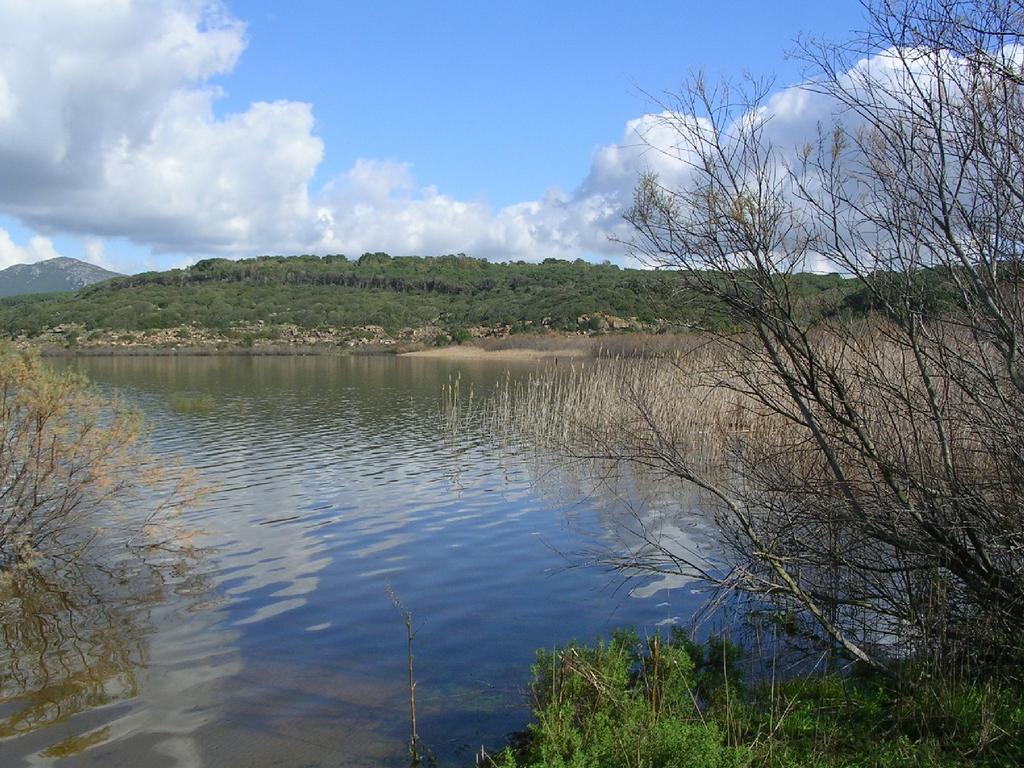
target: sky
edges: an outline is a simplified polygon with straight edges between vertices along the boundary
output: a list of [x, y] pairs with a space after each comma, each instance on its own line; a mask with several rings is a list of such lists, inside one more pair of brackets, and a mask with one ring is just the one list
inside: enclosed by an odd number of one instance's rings
[[658, 99], [699, 70], [711, 76], [772, 78], [782, 139], [797, 144], [823, 112], [798, 87], [805, 75], [800, 61], [786, 55], [801, 34], [843, 41], [864, 22], [859, 2], [709, 2], [648, 0], [631, 8], [612, 2], [433, 2], [353, 3], [322, 0], [2, 0], [0, 21], [0, 268], [64, 254], [127, 273], [180, 266], [211, 256], [238, 258], [269, 253], [432, 254], [460, 252], [496, 260], [582, 258], [626, 263], [623, 249], [608, 236], [623, 233], [622, 214], [641, 170], [675, 173], [644, 142], [658, 144]]

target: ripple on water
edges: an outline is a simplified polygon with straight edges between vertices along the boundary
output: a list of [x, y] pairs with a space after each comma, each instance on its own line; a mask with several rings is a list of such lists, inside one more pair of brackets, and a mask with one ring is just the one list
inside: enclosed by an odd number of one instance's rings
[[[263, 763], [348, 759], [352, 765], [385, 765], [403, 756], [405, 630], [384, 589], [390, 584], [417, 620], [416, 659], [422, 705], [421, 736], [446, 758], [484, 741], [493, 745], [524, 722], [525, 702], [520, 694], [535, 648], [597, 635], [623, 623], [650, 625], [688, 612], [696, 600], [676, 584], [654, 583], [642, 590], [611, 592], [605, 573], [569, 567], [564, 554], [580, 550], [614, 518], [596, 497], [582, 501], [537, 490], [529, 468], [495, 456], [483, 440], [449, 451], [437, 429], [440, 391], [453, 370], [442, 361], [339, 358], [116, 358], [81, 361], [96, 382], [138, 402], [147, 417], [154, 452], [199, 468], [210, 491], [188, 517], [214, 551], [203, 566], [213, 600], [196, 612], [172, 600], [148, 610], [137, 694], [125, 705], [73, 718], [64, 729], [0, 744], [0, 765], [36, 762], [40, 751], [64, 738], [106, 727], [104, 740], [81, 753], [80, 762], [101, 765], [157, 764], [173, 759], [184, 765], [216, 765], [257, 755]], [[176, 395], [211, 397], [212, 407], [203, 413], [178, 413], [171, 407]], [[483, 393], [506, 373], [477, 366], [463, 373]]]

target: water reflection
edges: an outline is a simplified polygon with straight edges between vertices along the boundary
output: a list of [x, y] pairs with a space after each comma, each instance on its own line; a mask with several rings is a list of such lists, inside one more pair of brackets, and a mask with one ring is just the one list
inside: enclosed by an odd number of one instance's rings
[[[84, 557], [66, 560], [54, 568], [43, 562], [6, 569], [0, 576], [0, 739], [23, 738], [37, 731], [47, 731], [45, 757], [61, 757], [95, 745], [111, 736], [111, 727], [102, 728], [103, 739], [77, 732], [74, 727], [55, 729], [81, 714], [138, 696], [151, 659], [151, 639], [157, 625], [154, 615], [172, 596], [185, 611], [200, 607], [209, 588], [196, 550], [152, 551], [149, 560], [139, 551], [97, 546]], [[53, 742], [56, 733], [71, 733], [62, 741]]]
[[[420, 736], [446, 764], [466, 763], [480, 743], [495, 744], [526, 721], [525, 685], [535, 649], [592, 637], [624, 624], [652, 627], [693, 608], [688, 592], [656, 585], [634, 598], [604, 571], [569, 567], [565, 557], [599, 540], [614, 547], [626, 496], [639, 509], [674, 515], [656, 485], [619, 488], [618, 495], [580, 486], [569, 475], [543, 474], [527, 462], [497, 453], [478, 434], [451, 451], [440, 430], [439, 401], [443, 385], [459, 370], [482, 394], [507, 375], [503, 367], [420, 359], [360, 358], [105, 358], [77, 362], [103, 388], [119, 391], [145, 410], [154, 451], [197, 467], [213, 489], [187, 519], [212, 553], [202, 564], [120, 600], [97, 599], [96, 626], [109, 626], [107, 653], [69, 637], [66, 653], [80, 652], [86, 661], [52, 663], [91, 668], [96, 682], [78, 706], [35, 717], [40, 727], [0, 741], [0, 765], [31, 765], [53, 759], [55, 744], [77, 752], [75, 763], [100, 765], [217, 765], [257, 760], [265, 764], [393, 765], [402, 761], [405, 740], [404, 631], [384, 590], [391, 583], [421, 624], [416, 643]], [[12, 678], [4, 697], [20, 687], [22, 710], [34, 706], [33, 693]], [[24, 646], [24, 655], [49, 655], [48, 646]], [[13, 697], [0, 705], [0, 718], [14, 715]], [[11, 598], [29, 617], [46, 614]], [[101, 581], [100, 596], [117, 586]], [[81, 631], [82, 618], [65, 620]]]
[[0, 579], [0, 630], [3, 640], [0, 662], [0, 738], [21, 734], [63, 721], [78, 712], [138, 693], [137, 672], [147, 661], [145, 605], [158, 599], [159, 589], [124, 590], [122, 574], [96, 566], [74, 565], [52, 574], [36, 568], [19, 568], [5, 572]]

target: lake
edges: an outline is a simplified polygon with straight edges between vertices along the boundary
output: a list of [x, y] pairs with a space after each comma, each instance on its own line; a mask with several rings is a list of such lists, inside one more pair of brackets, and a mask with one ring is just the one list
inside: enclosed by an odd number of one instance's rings
[[[680, 582], [627, 582], [597, 567], [581, 567], [579, 554], [596, 546], [615, 547], [626, 514], [682, 515], [664, 489], [632, 482], [627, 493], [597, 490], [563, 472], [497, 451], [483, 435], [447, 439], [439, 418], [442, 388], [454, 374], [484, 393], [505, 375], [524, 376], [531, 366], [480, 362], [397, 357], [112, 357], [70, 361], [104, 389], [137, 404], [146, 417], [154, 453], [198, 468], [209, 493], [186, 515], [205, 551], [200, 559], [166, 576], [143, 596], [108, 598], [98, 588], [92, 600], [37, 599], [47, 588], [30, 584], [0, 614], [7, 644], [0, 649], [0, 669], [6, 667], [0, 711], [0, 766], [49, 764], [120, 766], [318, 765], [369, 766], [402, 765], [408, 736], [405, 627], [386, 590], [391, 587], [414, 617], [419, 736], [443, 765], [470, 765], [481, 743], [494, 750], [527, 722], [529, 668], [536, 649], [594, 639], [624, 625], [653, 633], [659, 625], [687, 619], [702, 598]], [[85, 584], [110, 575], [82, 573]], [[52, 656], [43, 681], [36, 667]]]

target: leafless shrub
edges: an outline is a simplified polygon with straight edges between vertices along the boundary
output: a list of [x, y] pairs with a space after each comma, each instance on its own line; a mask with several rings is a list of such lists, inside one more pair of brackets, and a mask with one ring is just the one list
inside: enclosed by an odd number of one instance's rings
[[101, 532], [130, 548], [190, 546], [189, 533], [171, 523], [176, 509], [187, 501], [192, 477], [185, 471], [172, 476], [148, 456], [140, 439], [141, 421], [136, 413], [116, 402], [108, 402], [97, 396], [80, 376], [69, 372], [58, 373], [42, 364], [36, 355], [0, 346], [0, 568], [13, 568], [43, 562], [67, 564], [79, 559]]
[[[909, 0], [869, 4], [868, 36], [849, 47], [806, 43], [801, 50], [813, 70], [809, 86], [836, 104], [835, 124], [821, 126], [817, 141], [803, 148], [778, 147], [770, 138], [764, 87], [712, 86], [700, 77], [664, 105], [663, 119], [679, 140], [672, 153], [688, 170], [672, 187], [649, 175], [641, 180], [627, 218], [634, 228], [633, 253], [656, 267], [677, 270], [688, 288], [726, 307], [744, 331], [718, 335], [699, 353], [680, 358], [549, 373], [499, 396], [497, 412], [526, 439], [586, 456], [643, 464], [697, 486], [717, 511], [719, 530], [734, 559], [726, 585], [766, 601], [785, 615], [817, 627], [827, 644], [888, 674], [894, 659], [914, 659], [916, 669], [1021, 657], [1024, 622], [1024, 378], [1024, 263], [1024, 79], [1021, 6], [1004, 0]], [[856, 281], [861, 305], [804, 301], [793, 290], [791, 276], [824, 257]], [[655, 567], [676, 569], [679, 562], [656, 558]]]
[[[742, 486], [710, 482], [692, 461], [663, 452], [678, 475], [705, 486], [726, 513], [725, 532], [744, 558], [745, 587], [812, 619], [847, 653], [877, 666], [885, 653], [946, 656], [955, 649], [1019, 651], [1024, 612], [1024, 523], [1019, 494], [1023, 454], [1021, 243], [1024, 239], [1024, 91], [1020, 56], [1021, 10], [1013, 1], [912, 0], [869, 5], [869, 34], [855, 47], [806, 44], [801, 51], [816, 72], [809, 85], [839, 106], [834, 127], [821, 129], [818, 142], [793, 155], [768, 140], [762, 92], [735, 93], [697, 80], [679, 98], [675, 112], [702, 117], [672, 122], [692, 158], [689, 180], [671, 190], [645, 177], [627, 217], [636, 229], [635, 252], [660, 266], [684, 268], [691, 287], [726, 304], [750, 332], [726, 341], [748, 362], [739, 371], [739, 388], [787, 426], [764, 441], [745, 441], [734, 456]], [[857, 280], [880, 319], [864, 326], [837, 317], [834, 306], [808, 313], [790, 293], [787, 276], [822, 255]], [[867, 46], [875, 58], [856, 62]]]

